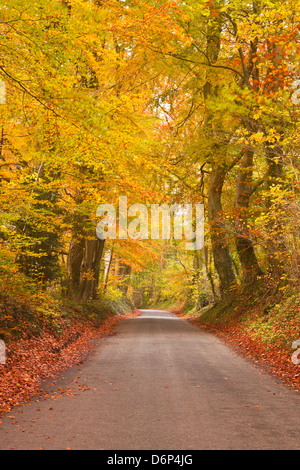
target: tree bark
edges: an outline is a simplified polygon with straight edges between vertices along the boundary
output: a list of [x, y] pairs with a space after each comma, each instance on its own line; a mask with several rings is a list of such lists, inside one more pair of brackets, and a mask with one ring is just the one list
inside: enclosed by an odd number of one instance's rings
[[[223, 214], [221, 198], [223, 186], [228, 169], [225, 164], [223, 165], [217, 162], [213, 155], [211, 166], [212, 166], [209, 185], [208, 198], [208, 213], [210, 224], [212, 248], [215, 267], [220, 280], [220, 289], [221, 297], [225, 297], [236, 284], [236, 280], [232, 264], [226, 232], [223, 219]], [[219, 1], [213, 1], [210, 6], [211, 14], [210, 20], [207, 24], [206, 39], [206, 53], [210, 65], [215, 63], [218, 59], [220, 51], [222, 26], [223, 20], [221, 12], [221, 8], [224, 4], [223, 0]], [[218, 95], [218, 88], [214, 85], [209, 75], [203, 89], [204, 98], [204, 102], [208, 105], [211, 98]], [[214, 135], [212, 127], [212, 112], [207, 105], [205, 124], [204, 127], [210, 137]], [[220, 152], [226, 152], [226, 145], [221, 145], [215, 140], [210, 151], [215, 153], [216, 149]], [[222, 160], [222, 155], [219, 159]]]
[[255, 253], [252, 241], [249, 236], [248, 223], [248, 212], [250, 200], [252, 192], [253, 161], [254, 153], [252, 149], [246, 149], [244, 150], [236, 182], [236, 196], [235, 203], [236, 215], [235, 213], [236, 246], [242, 268], [243, 276], [243, 283], [246, 284], [251, 282], [259, 276], [263, 275], [263, 272], [260, 267]]
[[69, 269], [70, 279], [71, 283], [69, 293], [70, 295], [74, 295], [78, 294], [80, 284], [81, 272], [81, 266], [83, 258], [84, 246], [84, 238], [78, 240], [76, 239], [72, 240], [70, 245], [67, 264]]
[[105, 240], [99, 240], [93, 232], [87, 237], [83, 237], [80, 239], [76, 239], [71, 242], [68, 258], [68, 265], [71, 281], [70, 294], [82, 301], [86, 301], [97, 297], [97, 292], [99, 280], [100, 266]]
[[236, 284], [236, 280], [233, 268], [226, 231], [223, 220], [223, 214], [221, 198], [223, 185], [227, 171], [224, 166], [215, 166], [212, 170], [210, 181], [208, 196], [208, 214], [210, 223], [212, 247], [215, 267], [220, 280], [220, 292], [222, 297], [224, 297], [231, 292], [231, 291]]
[[99, 280], [100, 267], [100, 263], [103, 252], [105, 240], [101, 240], [96, 237], [94, 233], [85, 239], [84, 247], [84, 251], [81, 270], [81, 276], [79, 293], [81, 301], [87, 301], [91, 299], [95, 299], [97, 296], [97, 292]]

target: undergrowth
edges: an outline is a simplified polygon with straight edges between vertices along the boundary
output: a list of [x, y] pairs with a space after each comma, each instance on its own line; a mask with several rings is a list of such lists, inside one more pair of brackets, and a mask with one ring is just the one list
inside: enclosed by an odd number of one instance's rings
[[237, 324], [253, 338], [258, 340], [267, 347], [277, 347], [286, 350], [290, 350], [292, 343], [300, 339], [300, 290], [298, 285], [280, 287], [272, 285], [258, 286], [255, 285], [250, 288], [235, 292], [226, 302], [217, 303], [204, 311], [197, 312], [196, 316], [199, 323], [204, 325], [210, 324], [220, 327], [231, 324]]

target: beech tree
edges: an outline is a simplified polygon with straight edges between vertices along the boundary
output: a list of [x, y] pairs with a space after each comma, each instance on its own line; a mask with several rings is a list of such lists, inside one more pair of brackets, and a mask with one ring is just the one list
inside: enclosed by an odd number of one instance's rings
[[[146, 2], [109, 0], [105, 2], [77, 0], [62, 1], [18, 0], [12, 5], [5, 0], [1, 0], [1, 23], [2, 37], [0, 75], [6, 90], [5, 104], [0, 104], [1, 122], [0, 145], [1, 237], [3, 250], [9, 249], [26, 274], [33, 265], [40, 270], [40, 278], [55, 283], [57, 267], [62, 274], [63, 291], [85, 302], [117, 286], [129, 296], [131, 278], [137, 289], [139, 274], [149, 266], [152, 275], [156, 261], [166, 255], [165, 269], [176, 266], [187, 296], [202, 296], [203, 288], [213, 300], [234, 295], [240, 284], [245, 288], [268, 279], [296, 278], [299, 274], [298, 236], [299, 154], [297, 89], [299, 49], [299, 14], [294, 1], [256, 0], [249, 2], [219, 0]], [[99, 203], [108, 202], [117, 206], [119, 195], [126, 195], [129, 203], [204, 203], [206, 243], [204, 253], [183, 254], [183, 245], [177, 244], [174, 256], [155, 240], [99, 240], [96, 235], [96, 210]], [[104, 254], [110, 252], [114, 245], [108, 278], [104, 274]]]

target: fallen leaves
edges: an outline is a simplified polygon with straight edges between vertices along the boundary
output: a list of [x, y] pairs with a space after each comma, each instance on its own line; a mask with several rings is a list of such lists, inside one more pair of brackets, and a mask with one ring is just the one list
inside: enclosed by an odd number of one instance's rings
[[[93, 347], [92, 340], [108, 335], [113, 334], [113, 329], [119, 321], [130, 316], [130, 315], [109, 316], [100, 326], [95, 326], [90, 322], [75, 322], [70, 326], [65, 328], [63, 333], [58, 337], [52, 333], [47, 331], [40, 337], [21, 340], [12, 342], [7, 345], [7, 357], [6, 364], [0, 364], [0, 415], [11, 410], [13, 406], [21, 404], [27, 401], [34, 396], [41, 393], [40, 386], [42, 380], [48, 378], [57, 376], [60, 372], [73, 365], [82, 363], [86, 358]], [[70, 389], [70, 396], [74, 395]]]

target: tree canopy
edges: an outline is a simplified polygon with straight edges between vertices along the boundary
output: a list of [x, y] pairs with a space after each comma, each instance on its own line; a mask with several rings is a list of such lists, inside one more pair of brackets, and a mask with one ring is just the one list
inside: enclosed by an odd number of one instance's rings
[[[46, 294], [86, 301], [107, 295], [125, 295], [138, 305], [148, 302], [163, 302], [170, 298], [192, 302], [199, 307], [232, 295], [237, 289], [267, 282], [297, 284], [300, 272], [299, 241], [299, 91], [300, 15], [297, 1], [255, 0], [249, 2], [217, 0], [151, 0], [146, 2], [137, 0], [32, 0], [0, 0], [1, 51], [0, 208], [0, 263], [2, 292], [28, 285]], [[101, 240], [96, 236], [97, 206], [105, 203], [117, 206], [120, 196], [126, 196], [129, 204], [205, 204], [205, 244], [201, 250], [187, 251], [181, 240], [129, 239]]]

